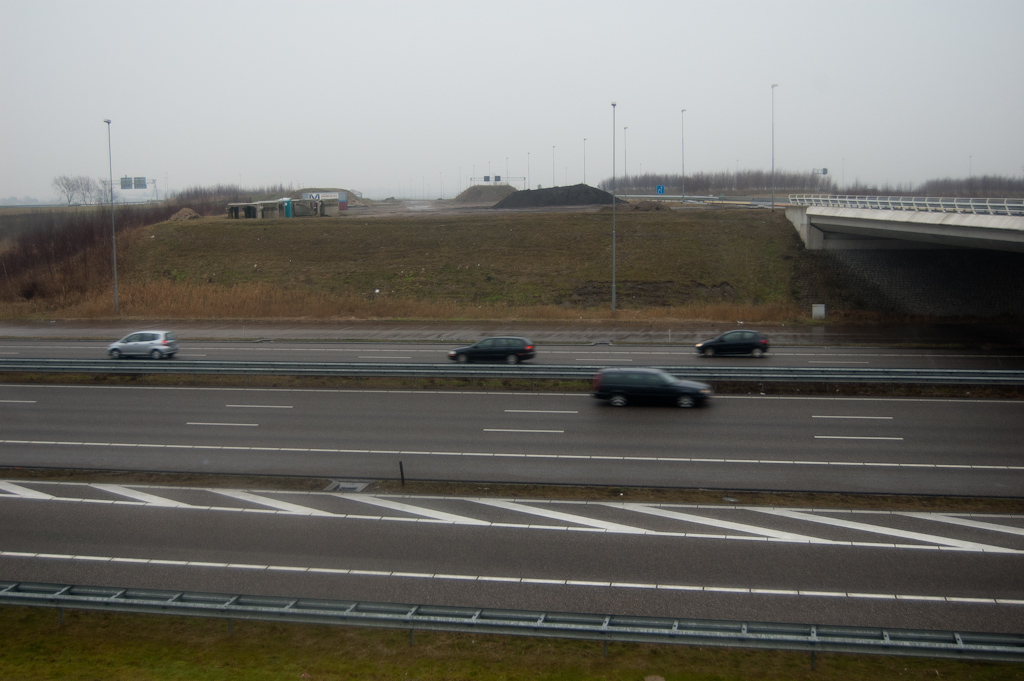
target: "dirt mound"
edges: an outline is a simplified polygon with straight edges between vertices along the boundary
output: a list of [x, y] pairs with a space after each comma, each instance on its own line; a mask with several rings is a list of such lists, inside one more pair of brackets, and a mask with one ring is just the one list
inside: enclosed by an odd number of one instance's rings
[[457, 203], [471, 203], [476, 204], [485, 203], [496, 203], [517, 192], [515, 188], [509, 185], [475, 185], [468, 188], [458, 195], [454, 200]]
[[189, 208], [183, 208], [169, 218], [169, 221], [183, 221], [201, 219], [201, 216], [193, 210]]
[[671, 210], [670, 207], [663, 203], [658, 201], [646, 200], [629, 205], [629, 210], [645, 211], [662, 211]]
[[493, 208], [530, 208], [589, 205], [611, 205], [613, 195], [585, 184], [577, 185], [544, 189], [519, 191], [507, 197], [496, 204]]

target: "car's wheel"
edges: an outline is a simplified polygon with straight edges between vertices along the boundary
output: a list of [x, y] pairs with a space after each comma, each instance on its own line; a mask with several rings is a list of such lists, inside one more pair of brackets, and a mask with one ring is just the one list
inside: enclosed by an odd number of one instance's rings
[[693, 397], [689, 395], [682, 395], [677, 398], [676, 403], [678, 407], [683, 408], [691, 408], [695, 406], [695, 401]]
[[119, 350], [115, 349], [113, 349], [109, 351], [109, 356], [113, 359], [117, 360], [122, 358], [122, 354]]
[[628, 402], [627, 398], [623, 395], [614, 395], [609, 401], [610, 405], [616, 407], [622, 407], [626, 406]]
[[519, 363], [519, 357], [513, 354], [509, 354], [505, 359], [506, 364], [513, 365]]
[[714, 349], [709, 347], [703, 350], [703, 352], [704, 356], [709, 357], [713, 357], [715, 353]]
[[456, 356], [456, 361], [459, 363], [463, 363], [463, 364], [467, 363], [469, 359], [467, 355], [463, 354], [460, 354]]
[[150, 352], [150, 358], [155, 360], [159, 360], [163, 358], [163, 353], [159, 350], [155, 349]]
[[762, 358], [765, 354], [763, 349], [761, 348], [754, 348], [752, 351], [752, 356], [755, 358]]

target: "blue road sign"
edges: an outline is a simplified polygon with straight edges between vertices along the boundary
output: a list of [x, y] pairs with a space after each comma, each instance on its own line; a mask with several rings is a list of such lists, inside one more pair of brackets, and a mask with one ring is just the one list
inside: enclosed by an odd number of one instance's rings
[[656, 189], [657, 194], [662, 195], [665, 193], [665, 186], [663, 185], [658, 185]]

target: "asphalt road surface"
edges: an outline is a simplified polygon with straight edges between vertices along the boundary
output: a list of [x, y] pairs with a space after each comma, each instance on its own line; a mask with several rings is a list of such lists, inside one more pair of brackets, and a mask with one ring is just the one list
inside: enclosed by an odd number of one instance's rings
[[13, 580], [539, 610], [911, 628], [1024, 632], [1024, 516], [941, 513], [881, 512], [494, 499], [385, 496], [363, 494], [274, 492], [0, 480], [0, 575]]
[[[746, 356], [704, 358], [697, 355], [692, 345], [630, 345], [601, 343], [594, 344], [538, 345], [537, 356], [528, 364], [579, 366], [743, 366], [755, 363], [760, 366], [827, 368], [996, 369], [1024, 370], [1024, 353], [1000, 351], [836, 346], [773, 346], [767, 356], [757, 360]], [[260, 362], [340, 362], [449, 364], [448, 351], [460, 345], [416, 342], [367, 342], [225, 341], [182, 341], [179, 359]], [[0, 339], [0, 358], [17, 359], [55, 358], [60, 359], [105, 359], [107, 342], [59, 340]]]
[[316, 476], [353, 479], [396, 479], [401, 469], [411, 479], [735, 489], [1002, 496], [1024, 496], [1024, 401], [805, 397], [717, 396], [708, 407], [685, 410], [669, 407], [610, 407], [583, 394], [152, 387], [0, 385], [0, 465], [11, 466]]

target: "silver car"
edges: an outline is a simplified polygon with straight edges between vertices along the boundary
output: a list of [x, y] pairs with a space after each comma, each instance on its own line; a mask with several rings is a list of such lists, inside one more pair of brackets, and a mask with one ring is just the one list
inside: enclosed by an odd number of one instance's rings
[[163, 331], [141, 331], [130, 334], [108, 346], [107, 351], [109, 356], [114, 359], [130, 356], [147, 356], [153, 359], [172, 358], [179, 348], [177, 338], [173, 332]]

